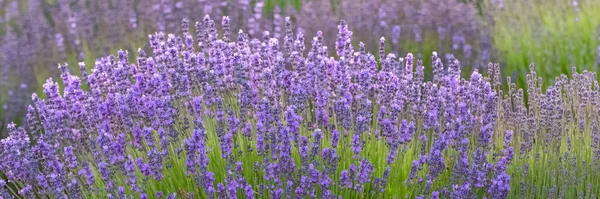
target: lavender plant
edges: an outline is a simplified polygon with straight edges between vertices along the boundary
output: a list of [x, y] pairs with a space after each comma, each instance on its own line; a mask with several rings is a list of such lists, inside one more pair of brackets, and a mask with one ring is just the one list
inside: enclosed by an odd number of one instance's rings
[[[148, 52], [145, 36], [157, 30], [175, 32], [182, 18], [202, 19], [204, 15], [209, 14], [219, 19], [226, 14], [230, 17], [230, 30], [244, 29], [246, 34], [254, 38], [259, 38], [266, 34], [271, 38], [284, 39], [286, 19], [282, 16], [290, 16], [289, 23], [299, 23], [297, 31], [313, 36], [320, 30], [325, 38], [333, 38], [337, 33], [336, 23], [341, 19], [345, 19], [355, 27], [354, 37], [365, 41], [367, 50], [378, 50], [378, 38], [372, 38], [371, 35], [385, 36], [388, 40], [385, 50], [400, 54], [414, 51], [417, 58], [434, 50], [444, 55], [452, 53], [462, 56], [463, 67], [484, 66], [488, 60], [479, 61], [480, 41], [481, 24], [472, 6], [452, 0], [418, 1], [411, 0], [399, 1], [369, 1], [369, 3], [353, 0], [345, 0], [340, 2], [326, 1], [308, 1], [242, 0], [232, 1], [194, 0], [145, 0], [141, 1], [129, 0], [110, 1], [58, 0], [54, 1], [40, 0], [9, 0], [0, 2], [0, 40], [0, 74], [4, 84], [0, 84], [0, 104], [9, 107], [0, 115], [6, 121], [23, 119], [27, 104], [31, 102], [27, 96], [33, 91], [44, 98], [43, 85], [47, 77], [54, 77], [60, 85], [64, 84], [59, 77], [60, 73], [53, 65], [66, 61], [77, 76], [78, 62], [83, 61], [88, 66], [94, 66], [96, 58], [116, 53], [119, 48], [134, 52], [140, 47]], [[326, 46], [334, 46], [335, 40], [324, 40]], [[381, 14], [372, 16], [370, 8], [376, 8]], [[20, 89], [21, 83], [28, 84], [27, 89]], [[440, 24], [439, 21], [447, 21], [452, 18], [449, 23]], [[0, 137], [4, 137], [6, 131], [1, 130]], [[8, 89], [16, 93], [8, 96]], [[424, 59], [425, 65], [429, 65], [429, 59]], [[336, 49], [330, 48], [330, 54]]]
[[432, 79], [426, 79], [422, 60], [410, 53], [398, 59], [393, 53], [386, 54], [384, 38], [378, 53], [386, 57], [379, 61], [361, 45], [356, 50], [348, 23], [342, 21], [338, 27], [334, 58], [320, 33], [311, 39], [311, 46], [304, 46], [304, 33], [293, 31], [291, 22], [287, 22], [284, 40], [269, 37], [251, 37], [241, 30], [236, 34], [229, 32], [229, 16], [222, 19], [223, 30], [218, 31], [214, 20], [207, 16], [193, 28], [185, 18], [179, 35], [160, 32], [149, 35], [151, 54], [139, 49], [134, 61], [126, 50], [98, 60], [91, 72], [82, 69], [79, 77], [72, 74], [65, 64], [58, 65], [64, 86], [63, 92], [51, 77], [44, 85], [45, 100], [33, 94], [26, 119], [27, 128], [8, 125], [9, 137], [0, 141], [0, 171], [5, 175], [0, 182], [0, 196], [7, 198], [347, 198], [538, 198], [542, 197], [595, 198], [599, 191], [598, 186], [598, 85], [593, 72], [575, 73], [572, 79], [562, 76], [543, 93], [541, 80], [533, 70], [527, 75], [529, 99], [524, 102], [522, 90], [510, 83], [506, 95], [500, 88], [500, 67], [489, 63], [487, 77], [475, 70], [468, 79], [461, 79], [461, 63], [451, 55], [445, 65], [435, 52], [431, 55]]

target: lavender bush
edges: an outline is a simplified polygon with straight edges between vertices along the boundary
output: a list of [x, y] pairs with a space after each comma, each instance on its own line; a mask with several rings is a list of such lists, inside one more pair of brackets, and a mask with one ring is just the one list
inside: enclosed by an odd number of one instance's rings
[[523, 91], [511, 83], [506, 94], [500, 88], [500, 66], [489, 63], [487, 77], [475, 70], [468, 79], [460, 79], [461, 63], [451, 55], [445, 63], [434, 52], [431, 57], [432, 79], [425, 79], [424, 61], [410, 53], [403, 57], [387, 54], [385, 37], [380, 39], [378, 55], [386, 58], [379, 61], [361, 44], [355, 49], [349, 24], [340, 21], [335, 46], [327, 47], [321, 33], [307, 40], [302, 32], [295, 32], [288, 20], [282, 41], [268, 36], [253, 38], [241, 30], [235, 34], [231, 32], [229, 16], [217, 22], [207, 16], [193, 25], [184, 19], [180, 35], [156, 33], [150, 35], [151, 55], [140, 49], [134, 61], [126, 50], [98, 60], [90, 73], [82, 62], [79, 77], [72, 74], [66, 65], [59, 65], [64, 92], [52, 78], [43, 85], [46, 100], [33, 95], [33, 104], [27, 109], [27, 128], [8, 125], [10, 136], [0, 142], [0, 171], [5, 174], [0, 183], [0, 196], [4, 198], [343, 198], [557, 198], [595, 198], [598, 193], [598, 160], [600, 153], [598, 142], [598, 83], [593, 72], [576, 73], [571, 80], [562, 75], [543, 93], [541, 80], [532, 69], [527, 76], [529, 98], [524, 102]]
[[[469, 4], [460, 3], [454, 0], [433, 0], [425, 2], [412, 0], [394, 1], [363, 1], [355, 0], [333, 1], [305, 1], [245, 0], [225, 1], [203, 0], [61, 0], [2, 0], [0, 6], [0, 103], [7, 109], [0, 112], [5, 124], [12, 120], [24, 119], [30, 93], [35, 92], [43, 98], [44, 94], [42, 85], [48, 77], [54, 77], [60, 85], [64, 85], [59, 77], [60, 71], [56, 70], [55, 63], [67, 62], [74, 75], [78, 75], [78, 62], [83, 61], [88, 66], [93, 66], [97, 58], [116, 53], [119, 48], [134, 52], [139, 48], [149, 51], [145, 36], [157, 30], [175, 32], [182, 18], [202, 19], [205, 14], [221, 19], [225, 14], [231, 18], [230, 29], [234, 31], [241, 29], [246, 30], [246, 34], [253, 38], [260, 38], [266, 33], [269, 37], [283, 40], [285, 35], [285, 16], [290, 16], [290, 22], [300, 25], [293, 30], [312, 36], [321, 30], [325, 38], [333, 38], [337, 33], [336, 26], [340, 19], [345, 19], [356, 28], [353, 36], [365, 42], [367, 50], [374, 51], [378, 49], [379, 38], [370, 35], [386, 36], [387, 40], [386, 50], [399, 54], [414, 52], [417, 58], [421, 52], [427, 55], [434, 50], [444, 56], [451, 53], [456, 54], [462, 57], [463, 66], [472, 67], [484, 66], [489, 60], [483, 56], [489, 54], [491, 48], [479, 33], [485, 32], [474, 8]], [[326, 46], [334, 46], [335, 40], [324, 40]], [[378, 15], [371, 14], [374, 8], [379, 11]], [[0, 137], [4, 137], [6, 132], [1, 129]], [[425, 59], [424, 63], [429, 66], [429, 59]], [[335, 53], [332, 48], [328, 53]], [[22, 83], [28, 86], [22, 88]], [[133, 53], [129, 58], [134, 58]]]

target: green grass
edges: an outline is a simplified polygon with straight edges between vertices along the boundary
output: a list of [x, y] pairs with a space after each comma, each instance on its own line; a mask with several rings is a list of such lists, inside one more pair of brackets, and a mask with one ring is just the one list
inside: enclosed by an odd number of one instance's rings
[[539, 76], [544, 77], [543, 88], [551, 85], [555, 77], [566, 74], [570, 77], [571, 73], [571, 67], [575, 66], [580, 73], [583, 69], [597, 71], [597, 50], [600, 33], [597, 29], [600, 25], [600, 2], [593, 0], [579, 0], [578, 11], [576, 11], [571, 0], [556, 0], [548, 1], [534, 0], [530, 1], [504, 0], [504, 7], [500, 9], [494, 8], [495, 6], [488, 2], [486, 11], [493, 17], [493, 45], [498, 54], [497, 62], [501, 62], [503, 66], [503, 76], [512, 76], [515, 72], [517, 77], [516, 82], [519, 87], [525, 88], [525, 74], [530, 63], [534, 63]]

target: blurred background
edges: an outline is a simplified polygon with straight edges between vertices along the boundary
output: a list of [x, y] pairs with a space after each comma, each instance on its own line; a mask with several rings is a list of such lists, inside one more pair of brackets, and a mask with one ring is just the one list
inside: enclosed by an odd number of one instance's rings
[[402, 56], [409, 52], [425, 57], [423, 61], [429, 73], [429, 55], [434, 51], [446, 56], [453, 54], [460, 60], [464, 76], [476, 69], [484, 73], [488, 62], [500, 63], [503, 76], [509, 76], [520, 87], [525, 87], [525, 75], [530, 63], [534, 63], [539, 75], [544, 78], [544, 87], [551, 84], [555, 77], [564, 74], [570, 75], [573, 65], [579, 70], [596, 70], [600, 62], [600, 1], [596, 0], [364, 0], [117, 0], [0, 0], [0, 137], [4, 137], [6, 124], [12, 121], [20, 125], [33, 92], [43, 97], [42, 85], [49, 76], [60, 82], [57, 64], [66, 62], [72, 74], [79, 74], [79, 62], [84, 62], [88, 71], [92, 68], [97, 58], [115, 53], [121, 48], [135, 53], [138, 48], [148, 48], [147, 35], [160, 30], [178, 34], [182, 18], [188, 18], [192, 22], [201, 21], [207, 13], [218, 22], [222, 16], [231, 16], [234, 38], [239, 28], [253, 37], [262, 37], [266, 30], [271, 37], [282, 39], [285, 33], [285, 17], [290, 16], [295, 31], [304, 33], [307, 45], [320, 29], [323, 33], [325, 43], [333, 50], [337, 32], [337, 24], [344, 18], [353, 33], [353, 42], [363, 41], [370, 52], [376, 53], [381, 37], [385, 37], [387, 52]]

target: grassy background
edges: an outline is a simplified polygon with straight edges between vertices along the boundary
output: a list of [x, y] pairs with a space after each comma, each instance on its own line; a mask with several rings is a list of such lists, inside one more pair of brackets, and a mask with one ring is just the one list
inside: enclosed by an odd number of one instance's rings
[[[495, 24], [493, 26], [493, 43], [498, 55], [498, 62], [502, 63], [507, 74], [517, 76], [517, 86], [525, 87], [525, 73], [529, 64], [534, 63], [539, 75], [544, 78], [544, 88], [551, 84], [556, 76], [563, 74], [571, 75], [571, 69], [574, 65], [580, 73], [583, 70], [598, 71], [598, 50], [600, 35], [600, 11], [600, 1], [590, 0], [569, 1], [553, 0], [549, 1], [533, 0], [529, 1], [505, 0], [503, 9], [490, 9], [491, 15]], [[577, 6], [573, 6], [576, 1]]]

